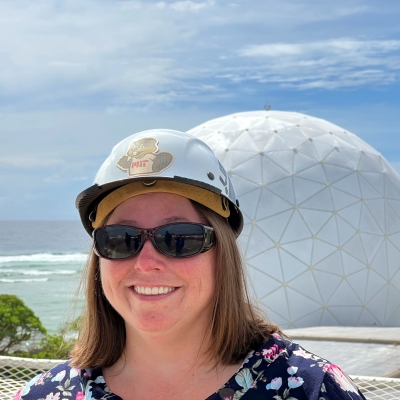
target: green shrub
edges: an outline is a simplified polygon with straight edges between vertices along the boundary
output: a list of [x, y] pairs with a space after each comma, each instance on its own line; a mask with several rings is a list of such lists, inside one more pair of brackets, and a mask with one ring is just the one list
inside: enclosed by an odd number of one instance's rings
[[[24, 302], [16, 296], [2, 294], [0, 297], [0, 355], [8, 355], [31, 358], [46, 359], [67, 359], [72, 348], [75, 342], [74, 338], [78, 329], [80, 321], [80, 317], [73, 321], [65, 324], [58, 334], [48, 334], [38, 317], [36, 317], [32, 310], [24, 304]], [[25, 346], [28, 340], [30, 343], [29, 347]]]
[[24, 302], [15, 295], [1, 294], [0, 297], [0, 355], [10, 354], [11, 351], [17, 351], [22, 343], [39, 336], [46, 334], [46, 330], [43, 326], [39, 318], [35, 316], [32, 310], [24, 304]]

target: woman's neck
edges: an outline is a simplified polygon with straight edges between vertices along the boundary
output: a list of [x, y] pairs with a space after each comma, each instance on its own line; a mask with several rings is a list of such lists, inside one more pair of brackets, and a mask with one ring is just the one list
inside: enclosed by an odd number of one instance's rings
[[191, 369], [206, 365], [211, 369], [212, 365], [206, 354], [209, 344], [207, 329], [199, 329], [199, 325], [191, 330], [186, 329], [183, 331], [172, 330], [168, 332], [157, 333], [139, 332], [127, 326], [127, 335], [126, 348], [119, 361], [117, 362], [118, 366], [124, 365], [129, 369], [139, 366], [141, 368], [148, 363], [152, 365], [152, 369], [156, 368], [160, 368], [160, 374], [164, 370], [168, 371], [174, 368], [182, 369], [178, 365], [180, 365], [189, 372]]

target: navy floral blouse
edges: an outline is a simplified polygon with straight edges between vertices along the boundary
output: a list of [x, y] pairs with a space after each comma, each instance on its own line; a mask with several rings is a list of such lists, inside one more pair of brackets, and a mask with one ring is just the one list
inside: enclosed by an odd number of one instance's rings
[[[250, 352], [236, 374], [220, 389], [215, 393], [211, 394], [206, 400], [308, 400], [356, 400], [365, 399], [351, 379], [336, 365], [305, 350], [301, 346], [274, 334], [271, 339], [258, 349]], [[34, 378], [14, 396], [14, 400], [122, 400], [110, 391], [102, 375], [101, 370], [78, 369], [70, 367], [66, 362]]]

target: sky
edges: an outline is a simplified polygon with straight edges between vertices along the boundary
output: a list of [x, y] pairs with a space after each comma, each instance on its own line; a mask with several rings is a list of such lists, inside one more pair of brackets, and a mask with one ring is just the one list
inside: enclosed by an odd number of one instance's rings
[[400, 2], [394, 0], [366, 1], [288, 0], [282, 1], [258, 0], [236, 1], [210, 0], [206, 1], [54, 0], [0, 0], [0, 220], [77, 220], [79, 216], [75, 208], [75, 196], [92, 184], [95, 173], [116, 143], [135, 132], [156, 128], [188, 130], [210, 119], [241, 111], [262, 110], [266, 104], [274, 110], [295, 111], [326, 119], [357, 135], [379, 151], [400, 172]]

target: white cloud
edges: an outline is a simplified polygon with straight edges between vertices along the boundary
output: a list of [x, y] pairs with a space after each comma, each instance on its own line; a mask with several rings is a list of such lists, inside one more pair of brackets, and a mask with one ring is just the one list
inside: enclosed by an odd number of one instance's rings
[[333, 89], [366, 85], [387, 85], [398, 81], [400, 68], [400, 40], [358, 40], [350, 38], [341, 38], [322, 41], [314, 41], [303, 43], [274, 43], [259, 45], [248, 45], [238, 51], [238, 56], [252, 61], [238, 68], [227, 68], [225, 73], [221, 77], [237, 82], [242, 82], [248, 80], [258, 81], [262, 83], [276, 83], [284, 87], [291, 87], [299, 89]]
[[349, 54], [359, 56], [375, 56], [400, 49], [400, 40], [356, 40], [349, 38], [341, 38], [339, 39], [332, 39], [324, 41], [318, 41], [303, 43], [295, 43], [291, 44], [285, 43], [276, 43], [260, 45], [249, 45], [238, 52], [240, 56], [246, 57], [265, 57], [270, 58], [274, 57], [297, 56], [311, 56], [326, 55], [343, 57]]
[[[73, 0], [55, 5], [50, 0], [38, 0], [34, 2], [0, 2], [0, 90], [6, 101], [1, 102], [4, 110], [32, 107], [45, 107], [63, 104], [69, 107], [96, 106], [107, 108], [132, 107], [145, 108], [160, 102], [178, 103], [189, 100], [194, 103], [209, 100], [208, 84], [219, 88], [212, 92], [213, 98], [223, 99], [232, 94], [232, 87], [226, 88], [226, 79], [236, 83], [251, 80], [299, 87], [305, 89], [320, 87], [334, 88], [372, 83], [380, 84], [376, 78], [352, 79], [352, 72], [375, 70], [383, 77], [383, 84], [397, 79], [397, 75], [386, 76], [387, 69], [399, 70], [399, 60], [393, 53], [398, 50], [398, 40], [365, 40], [332, 38], [339, 30], [331, 30], [329, 40], [309, 41], [316, 36], [312, 24], [328, 20], [340, 21], [350, 15], [366, 15], [378, 11], [364, 0], [355, 0], [350, 7], [344, 0], [331, 3], [309, 0], [305, 4], [291, 0], [284, 3], [251, 1], [244, 3], [225, 1], [115, 1]], [[351, 71], [341, 83], [324, 85], [339, 76], [343, 69]], [[286, 36], [294, 35], [303, 37], [303, 43], [282, 42]], [[263, 37], [268, 37], [269, 44], [259, 44]], [[317, 73], [323, 69], [327, 69], [327, 75], [321, 76]], [[206, 85], [194, 84], [206, 80]], [[343, 68], [350, 61], [350, 69]], [[261, 58], [268, 59], [268, 65]]]
[[0, 157], [0, 166], [5, 167], [10, 167], [20, 169], [29, 170], [38, 168], [49, 167], [58, 167], [66, 165], [66, 163], [64, 160], [47, 158], [45, 159], [40, 157], [26, 156], [27, 155], [19, 156], [15, 156], [5, 157], [7, 156]]
[[186, 12], [187, 11], [192, 12], [196, 12], [206, 8], [212, 7], [215, 3], [215, 1], [211, 0], [210, 0], [206, 2], [195, 2], [187, 0], [188, 1], [180, 1], [169, 3], [164, 2], [160, 2], [156, 3], [156, 6], [162, 9], [169, 8], [178, 11]]

